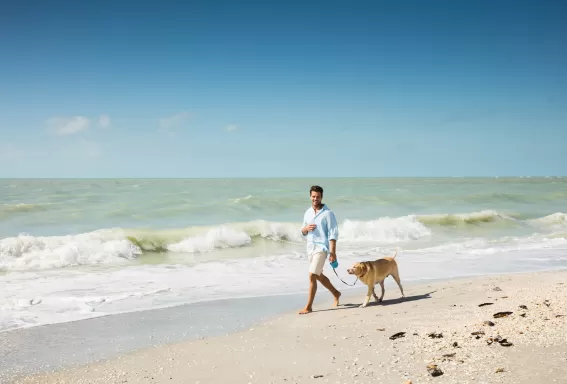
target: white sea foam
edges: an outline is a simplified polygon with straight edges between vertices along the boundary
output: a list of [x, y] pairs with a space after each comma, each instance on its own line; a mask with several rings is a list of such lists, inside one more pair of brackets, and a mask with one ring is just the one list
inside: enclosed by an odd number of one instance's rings
[[[308, 205], [305, 179], [193, 180], [172, 179], [146, 180], [22, 180], [0, 181], [0, 330], [215, 299], [306, 291], [307, 262], [303, 237], [299, 231], [301, 213]], [[402, 281], [567, 267], [567, 215], [563, 212], [567, 202], [567, 179], [452, 179], [330, 179], [325, 181], [326, 200], [340, 221], [338, 251], [340, 267], [337, 271], [345, 281], [355, 281], [344, 270], [351, 262], [390, 255], [397, 249]], [[326, 264], [326, 272], [337, 286], [346, 289]], [[395, 286], [385, 297], [397, 297]], [[55, 234], [70, 236], [44, 236]]]
[[36, 237], [24, 234], [18, 236], [0, 240], [0, 269], [13, 270], [56, 268], [80, 265], [107, 264], [121, 262], [135, 258], [142, 253], [140, 249], [126, 239], [118, 237], [116, 233], [109, 231], [96, 231], [89, 233], [71, 236]]
[[[257, 238], [276, 242], [300, 245], [304, 240], [297, 223], [283, 223], [258, 220], [244, 223], [233, 223], [209, 227], [195, 227], [173, 230], [139, 230], [117, 229], [100, 230], [76, 235], [43, 237], [38, 237], [24, 234], [0, 240], [0, 270], [24, 270], [58, 268], [73, 266], [126, 263], [140, 256], [145, 251], [167, 251], [179, 253], [202, 253], [236, 248], [251, 247], [251, 256], [256, 256], [254, 245]], [[469, 223], [476, 227], [483, 225], [489, 226], [496, 221], [504, 224], [510, 222], [517, 226], [523, 222], [494, 211], [483, 211], [466, 214], [438, 215], [412, 215], [392, 218], [384, 217], [374, 220], [345, 220], [339, 227], [340, 243], [354, 247], [366, 244], [383, 245], [405, 244], [419, 241], [421, 248], [441, 247], [441, 250], [465, 247], [463, 238], [441, 239], [442, 228], [452, 228], [456, 222], [463, 231], [462, 237], [466, 240], [466, 229], [461, 223]], [[562, 212], [536, 219], [525, 220], [525, 227], [534, 231], [539, 243], [543, 237], [564, 239], [567, 232], [567, 215]], [[511, 236], [501, 241], [515, 244], [516, 240]], [[491, 242], [496, 240], [483, 236], [479, 241]], [[429, 241], [429, 247], [422, 245]], [[473, 243], [474, 248], [480, 246]]]
[[[95, 272], [87, 269], [55, 269], [47, 271], [33, 271], [4, 274], [0, 279], [3, 289], [0, 293], [0, 331], [43, 324], [63, 322], [117, 313], [159, 308], [195, 302], [229, 298], [286, 294], [306, 291], [305, 277], [307, 272], [307, 261], [303, 251], [280, 253], [262, 257], [216, 261], [194, 265], [134, 265], [123, 268], [99, 269]], [[454, 277], [503, 272], [528, 271], [548, 268], [550, 264], [567, 266], [566, 241], [556, 241], [513, 252], [494, 247], [475, 249], [471, 243], [468, 253], [443, 252], [400, 251], [397, 257], [403, 282], [427, 279]], [[340, 265], [337, 271], [344, 281], [355, 281], [345, 270], [352, 262], [372, 259], [391, 254], [395, 247], [369, 248], [353, 252], [343, 245], [339, 258]], [[348, 289], [335, 276], [329, 266], [325, 264], [325, 273], [340, 290]], [[387, 289], [386, 297], [399, 297], [395, 286]]]
[[540, 250], [557, 247], [567, 246], [567, 236], [561, 236], [534, 234], [534, 235], [523, 237], [506, 237], [495, 239], [475, 238], [443, 244], [431, 247], [425, 247], [411, 251], [418, 254], [468, 254], [472, 255], [477, 254], [490, 254], [510, 252], [536, 250]]
[[555, 230], [563, 229], [567, 229], [567, 214], [560, 212], [558, 212], [544, 217], [528, 220], [526, 222], [537, 227], [548, 227]]
[[190, 253], [211, 251], [215, 249], [234, 248], [244, 246], [250, 244], [252, 240], [249, 234], [245, 232], [235, 230], [224, 226], [214, 228], [201, 235], [193, 236], [185, 239], [180, 242], [172, 244], [167, 246], [167, 249], [174, 252], [185, 252]]
[[[81, 265], [124, 263], [140, 256], [144, 250], [163, 250], [181, 253], [201, 253], [230, 248], [238, 248], [252, 245], [254, 239], [261, 238], [273, 241], [299, 244], [304, 241], [298, 224], [259, 221], [244, 223], [234, 223], [211, 228], [197, 227], [182, 230], [148, 231], [124, 230], [120, 229], [102, 230], [76, 235], [44, 237], [36, 237], [24, 234], [0, 240], [0, 269], [15, 270], [58, 268]], [[380, 243], [395, 243], [412, 240], [430, 235], [430, 231], [414, 217], [386, 218], [370, 221], [355, 221], [347, 220], [340, 226], [341, 242], [354, 243], [365, 241]]]
[[[159, 230], [112, 229], [89, 232], [77, 235], [43, 237], [24, 234], [0, 240], [0, 287], [0, 331], [43, 324], [76, 320], [109, 314], [169, 306], [200, 301], [251, 296], [284, 294], [307, 290], [305, 279], [307, 264], [303, 240], [297, 223], [273, 222], [259, 220], [217, 226]], [[373, 220], [345, 220], [340, 226], [338, 274], [346, 281], [353, 281], [344, 269], [354, 261], [375, 259], [399, 249], [398, 258], [403, 281], [567, 267], [567, 235], [566, 214], [559, 213], [532, 220], [521, 221], [495, 211], [480, 211], [466, 214], [384, 217]], [[145, 251], [175, 252], [179, 264], [143, 265]], [[346, 289], [326, 264], [326, 273], [339, 288]], [[191, 254], [208, 254], [204, 261], [193, 257], [194, 262], [184, 262]], [[503, 229], [506, 235], [494, 236], [493, 228], [498, 231]], [[515, 232], [518, 225], [523, 231]], [[508, 222], [512, 231], [508, 234]], [[396, 296], [395, 289], [389, 294]]]
[[414, 240], [431, 235], [431, 231], [414, 216], [408, 216], [397, 218], [381, 218], [377, 220], [367, 221], [356, 221], [346, 220], [340, 230], [342, 240], [354, 242], [361, 241], [370, 241], [384, 243], [395, 243], [403, 241]]

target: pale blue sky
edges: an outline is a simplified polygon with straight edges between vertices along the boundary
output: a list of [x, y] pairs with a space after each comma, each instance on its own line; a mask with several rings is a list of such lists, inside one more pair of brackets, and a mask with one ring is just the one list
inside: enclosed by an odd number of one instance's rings
[[4, 5], [0, 18], [0, 177], [145, 177], [446, 176], [565, 175], [567, 160], [567, 6], [561, 1], [476, 1], [467, 3], [451, 1], [349, 2], [172, 2], [136, 3], [56, 1], [47, 6], [43, 1]]

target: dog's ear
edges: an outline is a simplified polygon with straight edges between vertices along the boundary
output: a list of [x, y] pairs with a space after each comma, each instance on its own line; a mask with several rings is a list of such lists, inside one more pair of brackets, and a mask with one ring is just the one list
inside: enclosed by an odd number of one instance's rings
[[364, 262], [362, 263], [361, 264], [361, 268], [364, 273], [366, 273], [370, 268], [369, 262]]

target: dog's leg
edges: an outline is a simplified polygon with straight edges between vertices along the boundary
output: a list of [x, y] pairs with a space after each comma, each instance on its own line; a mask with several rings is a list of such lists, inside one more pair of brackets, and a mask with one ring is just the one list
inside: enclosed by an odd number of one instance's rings
[[384, 281], [383, 279], [380, 283], [381, 289], [381, 296], [378, 300], [378, 302], [382, 302], [385, 292]]
[[400, 289], [402, 296], [402, 298], [406, 298], [405, 297], [401, 283], [398, 270], [396, 269], [392, 276], [398, 285]]
[[359, 306], [363, 308], [366, 307], [373, 293], [373, 284], [369, 284], [367, 294], [364, 301], [364, 302]]
[[374, 285], [372, 290], [373, 296], [377, 303], [381, 302], [380, 301], [380, 300], [376, 294], [375, 291], [375, 287]]

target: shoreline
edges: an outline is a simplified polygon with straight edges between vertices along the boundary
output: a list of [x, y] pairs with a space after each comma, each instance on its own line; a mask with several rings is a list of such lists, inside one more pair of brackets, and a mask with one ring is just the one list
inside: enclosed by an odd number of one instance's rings
[[[501, 323], [527, 320], [517, 315], [518, 305], [527, 305], [529, 315], [542, 295], [553, 301], [553, 310], [564, 311], [556, 315], [567, 315], [567, 297], [565, 285], [560, 284], [567, 276], [567, 270], [549, 270], [528, 273], [520, 272], [417, 282], [404, 284], [407, 300], [399, 301], [399, 290], [387, 279], [385, 300], [382, 304], [361, 308], [354, 307], [361, 302], [365, 289], [361, 286], [344, 290], [340, 308], [330, 308], [331, 297], [322, 286], [318, 291], [312, 314], [300, 316], [295, 312], [306, 300], [305, 294], [283, 295], [200, 303], [202, 311], [196, 311], [195, 318], [216, 316], [210, 312], [224, 313], [231, 308], [239, 316], [250, 314], [246, 306], [257, 304], [264, 309], [276, 304], [280, 310], [274, 314], [273, 306], [261, 317], [236, 318], [241, 321], [236, 327], [220, 328], [202, 338], [171, 335], [142, 344], [137, 339], [137, 348], [115, 348], [114, 353], [89, 362], [77, 361], [73, 364], [46, 366], [34, 376], [22, 370], [11, 378], [13, 383], [56, 383], [62, 380], [79, 383], [126, 382], [130, 383], [193, 382], [281, 382], [286, 377], [297, 382], [313, 380], [314, 365], [324, 372], [321, 382], [335, 382], [348, 373], [350, 382], [369, 382], [379, 376], [402, 383], [404, 378], [413, 379], [414, 383], [429, 379], [424, 362], [405, 361], [406, 375], [385, 367], [393, 353], [400, 362], [409, 359], [396, 345], [413, 350], [413, 356], [434, 351], [427, 343], [446, 344], [449, 340], [425, 340], [412, 334], [424, 335], [429, 332], [442, 331], [447, 339], [455, 339], [470, 354], [462, 363], [446, 358], [442, 368], [447, 373], [434, 379], [443, 382], [456, 382], [452, 369], [471, 361], [486, 365], [489, 361], [477, 356], [496, 349], [474, 345], [475, 341], [462, 335], [463, 328], [474, 327], [485, 331], [497, 329]], [[497, 350], [502, 353], [509, 351], [513, 357], [507, 365], [521, 371], [516, 351], [524, 348], [531, 357], [543, 364], [530, 348], [556, 348], [558, 356], [563, 355], [567, 363], [567, 316], [539, 321], [553, 329], [537, 329], [544, 336], [525, 343], [516, 343], [517, 334], [512, 327], [505, 328], [510, 334], [500, 336], [510, 338], [514, 346]], [[153, 329], [182, 327], [185, 319], [178, 316], [160, 317], [176, 308], [187, 313], [199, 308], [196, 303], [178, 307], [137, 312], [123, 315], [137, 321], [126, 326], [143, 338], [143, 328], [136, 317], [155, 323]], [[508, 370], [499, 375], [468, 369], [488, 382], [523, 382]], [[375, 361], [357, 373], [351, 373], [353, 365], [359, 368], [360, 360], [369, 360], [361, 352], [372, 354]], [[84, 331], [91, 321], [107, 318], [118, 321], [117, 314], [93, 319], [76, 321], [76, 329]], [[498, 308], [513, 312], [509, 319], [495, 320], [488, 316]], [[491, 320], [499, 324], [494, 327], [481, 326], [471, 321], [478, 318], [478, 312], [482, 312], [484, 321]], [[557, 332], [565, 330], [561, 343], [541, 346], [544, 340], [557, 340]], [[394, 341], [385, 338], [404, 328], [408, 329], [404, 337]], [[28, 349], [16, 348], [21, 357], [31, 356], [34, 346], [28, 344]], [[318, 364], [305, 364], [311, 354], [307, 345], [323, 357], [313, 357]], [[51, 334], [56, 325], [42, 326], [38, 334]], [[243, 376], [242, 368], [251, 364], [254, 375]], [[494, 305], [478, 308], [482, 300], [492, 300]], [[481, 287], [501, 285], [501, 292]], [[92, 338], [100, 344], [106, 343], [100, 335]], [[342, 365], [337, 359], [345, 354], [349, 356]], [[176, 363], [184, 360], [193, 362], [187, 366]], [[71, 339], [66, 346], [75, 345], [80, 341]], [[265, 351], [253, 358], [245, 354]], [[523, 287], [531, 285], [543, 286], [531, 290]], [[345, 340], [352, 340], [355, 345], [350, 348]], [[74, 355], [86, 352], [83, 346]], [[54, 348], [45, 346], [52, 356]], [[370, 351], [372, 345], [377, 345], [379, 349]], [[306, 345], [295, 340], [308, 340]], [[136, 334], [129, 341], [136, 343]], [[231, 369], [240, 374], [230, 374]], [[368, 337], [368, 343], [362, 343]]]
[[[62, 370], [115, 358], [146, 348], [231, 334], [248, 327], [262, 324], [268, 319], [288, 315], [303, 308], [307, 299], [307, 288], [300, 292], [206, 300], [164, 307], [108, 314], [94, 317], [7, 330], [0, 332], [0, 345], [7, 347], [0, 349], [0, 383], [12, 377], [39, 374], [44, 372]], [[314, 306], [324, 306], [333, 298], [321, 287], [315, 300]], [[359, 283], [354, 287], [349, 287], [339, 282], [333, 282], [341, 285], [340, 290], [346, 295], [365, 290]], [[87, 352], [70, 356], [64, 356], [65, 351], [75, 346], [77, 340], [81, 340], [81, 348]], [[426, 279], [406, 282], [406, 286], [425, 284], [439, 279]], [[40, 348], [32, 354], [33, 344], [38, 340], [50, 346], [44, 350]], [[134, 335], [128, 337], [125, 331], [134, 329]], [[235, 316], [236, 322], [226, 320], [230, 316]], [[93, 336], [92, 332], [103, 332], [97, 336]], [[162, 328], [159, 321], [164, 321], [166, 326]], [[108, 348], [109, 341], [113, 343], [112, 348]], [[216, 315], [222, 311], [221, 317]], [[386, 288], [391, 283], [386, 282]]]
[[[303, 295], [288, 294], [279, 299], [275, 305], [269, 306], [272, 296], [205, 301], [161, 308], [112, 314], [91, 318], [58, 323], [41, 325], [0, 332], [0, 383], [13, 377], [75, 367], [115, 358], [138, 350], [155, 346], [229, 334], [279, 315], [295, 308]], [[70, 348], [75, 348], [79, 345], [80, 350], [72, 354], [67, 353]], [[247, 311], [252, 306], [255, 311]], [[228, 317], [235, 318], [229, 322]]]
[[[192, 300], [185, 302], [154, 306], [150, 308], [144, 307], [139, 309], [135, 309], [99, 314], [89, 317], [35, 324], [21, 327], [4, 329], [0, 330], [0, 340], [3, 334], [11, 332], [18, 332], [43, 327], [48, 327], [98, 319], [110, 316], [117, 316], [139, 314], [155, 311], [162, 311], [173, 310], [179, 307], [205, 305], [214, 305], [214, 303], [221, 303], [226, 301], [243, 300], [255, 300], [282, 297], [298, 296], [307, 298], [308, 287], [307, 283], [299, 289], [293, 292], [269, 293], [262, 295], [249, 294], [230, 297], [223, 296], [216, 298], [209, 298], [201, 300]], [[502, 272], [500, 271], [487, 271], [482, 273], [460, 274], [455, 276], [443, 278], [435, 277], [418, 278], [418, 279], [413, 278], [405, 280], [404, 285], [418, 285], [449, 281], [457, 281], [465, 279], [473, 279], [493, 276], [514, 275], [532, 273], [562, 271], [567, 271], [567, 266], [562, 265], [555, 267], [543, 267], [539, 266], [529, 271], [524, 268], [519, 270]], [[330, 269], [325, 269], [324, 272], [331, 281], [341, 292], [345, 291], [348, 292], [362, 288], [359, 281], [355, 287], [345, 285], [332, 273]], [[354, 282], [354, 277], [348, 275], [344, 269], [339, 275], [343, 280], [351, 278]], [[386, 280], [386, 286], [389, 284], [394, 284], [393, 281]], [[273, 314], [281, 313], [276, 307]], [[315, 301], [321, 300], [319, 293]], [[0, 271], [0, 276], [2, 276], [2, 271]]]

